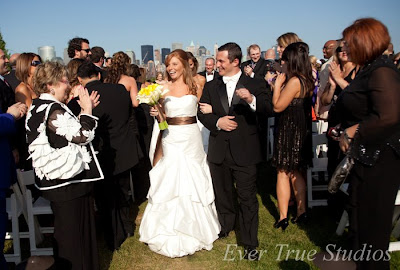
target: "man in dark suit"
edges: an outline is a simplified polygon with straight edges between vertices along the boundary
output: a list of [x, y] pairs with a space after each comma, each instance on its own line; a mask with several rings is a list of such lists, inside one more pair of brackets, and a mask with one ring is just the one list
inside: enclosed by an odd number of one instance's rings
[[252, 46], [251, 44], [247, 50], [248, 55], [251, 59], [243, 63], [242, 63], [241, 67], [242, 71], [243, 72], [248, 76], [252, 78], [264, 79], [265, 76], [267, 72], [267, 65], [266, 61], [262, 58], [261, 57], [261, 52], [260, 48], [257, 44], [253, 44]]
[[271, 94], [266, 88], [264, 81], [253, 79], [243, 74], [240, 68], [242, 53], [240, 47], [235, 43], [228, 43], [218, 48], [217, 59], [217, 66], [221, 77], [205, 84], [200, 102], [210, 104], [212, 108], [212, 113], [204, 114], [199, 110], [198, 116], [200, 120], [210, 131], [208, 158], [214, 189], [216, 206], [221, 227], [220, 238], [226, 237], [234, 228], [236, 215], [233, 199], [233, 181], [235, 181], [240, 207], [239, 213], [240, 235], [241, 241], [246, 250], [246, 258], [253, 260], [259, 258], [256, 249], [258, 245], [258, 202], [256, 196], [256, 164], [262, 160], [257, 124], [257, 114], [272, 114]]
[[208, 82], [216, 78], [220, 77], [218, 72], [215, 69], [215, 59], [210, 57], [205, 60], [205, 71], [201, 72], [198, 73], [198, 74], [203, 76], [206, 78], [206, 82]]
[[95, 65], [97, 70], [99, 71], [101, 76], [100, 81], [103, 82], [104, 82], [105, 77], [107, 76], [107, 72], [103, 67], [104, 62], [105, 58], [105, 52], [103, 48], [98, 46], [96, 46], [91, 48], [91, 53], [89, 56], [91, 62]]
[[20, 83], [21, 81], [17, 79], [15, 74], [16, 66], [16, 61], [20, 54], [19, 53], [15, 53], [11, 55], [9, 60], [9, 64], [11, 67], [11, 71], [3, 77], [5, 78], [5, 79], [9, 84], [15, 93], [16, 86], [17, 87]]
[[99, 151], [98, 157], [105, 176], [104, 181], [99, 181], [99, 186], [96, 187], [96, 204], [103, 219], [102, 225], [104, 226], [106, 242], [111, 250], [118, 249], [127, 237], [133, 234], [134, 220], [129, 217], [129, 211], [130, 169], [138, 163], [139, 159], [138, 148], [138, 144], [134, 130], [135, 123], [131, 113], [132, 107], [129, 94], [123, 85], [102, 83], [100, 80], [100, 75], [93, 63], [86, 62], [78, 68], [77, 75], [80, 82], [89, 92], [98, 91], [100, 98], [100, 103], [97, 107], [93, 109], [93, 115], [99, 118], [99, 124], [96, 130], [96, 136], [93, 142], [95, 149]]

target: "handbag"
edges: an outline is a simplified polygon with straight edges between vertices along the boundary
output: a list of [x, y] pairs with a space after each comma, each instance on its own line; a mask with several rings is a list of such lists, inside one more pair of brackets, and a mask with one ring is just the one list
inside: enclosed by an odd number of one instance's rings
[[354, 165], [354, 160], [350, 157], [347, 154], [346, 156], [339, 164], [336, 168], [329, 182], [328, 187], [328, 192], [332, 194], [336, 193], [339, 189], [340, 187], [346, 179]]

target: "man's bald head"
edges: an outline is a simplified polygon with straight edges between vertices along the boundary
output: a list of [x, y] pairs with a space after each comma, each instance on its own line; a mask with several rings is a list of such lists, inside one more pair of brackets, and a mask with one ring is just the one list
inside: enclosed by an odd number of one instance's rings
[[11, 55], [9, 59], [9, 64], [10, 62], [11, 67], [15, 68], [16, 67], [16, 63], [17, 59], [20, 55], [20, 53], [15, 53]]
[[275, 50], [273, 49], [268, 49], [265, 54], [265, 60], [266, 60], [270, 59], [275, 60], [276, 56]]
[[333, 54], [337, 46], [337, 41], [335, 40], [330, 40], [326, 42], [323, 48], [323, 54], [325, 59], [329, 59]]

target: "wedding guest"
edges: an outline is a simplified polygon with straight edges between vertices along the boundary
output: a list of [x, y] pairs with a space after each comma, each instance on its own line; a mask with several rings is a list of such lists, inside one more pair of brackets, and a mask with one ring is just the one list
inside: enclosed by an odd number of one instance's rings
[[241, 66], [242, 72], [248, 76], [252, 78], [255, 78], [264, 79], [265, 76], [267, 72], [267, 68], [266, 61], [261, 56], [261, 50], [258, 44], [253, 44], [248, 47], [247, 52], [248, 55], [251, 59], [245, 62], [243, 62]]
[[[256, 249], [258, 245], [258, 207], [256, 181], [257, 170], [256, 166], [262, 159], [257, 123], [257, 113], [271, 115], [272, 111], [271, 101], [264, 82], [250, 77], [242, 73], [240, 67], [242, 52], [239, 46], [235, 43], [227, 43], [217, 49], [217, 66], [222, 77], [213, 80], [206, 84], [200, 102], [212, 105], [212, 113], [203, 114], [201, 107], [198, 113], [198, 117], [205, 127], [210, 130], [209, 145], [207, 159], [209, 163], [214, 188], [219, 221], [221, 225], [220, 238], [227, 237], [235, 227], [237, 216], [240, 226], [240, 242], [245, 248], [245, 259], [257, 260], [259, 255]], [[235, 188], [239, 199], [239, 209], [237, 214], [233, 195]]]
[[33, 90], [33, 83], [32, 79], [37, 66], [42, 63], [39, 55], [32, 53], [23, 53], [17, 58], [16, 69], [16, 76], [21, 82], [15, 90], [15, 98], [17, 102], [21, 102], [25, 104], [29, 108], [31, 105], [33, 99], [37, 98], [36, 94]]
[[105, 52], [103, 48], [98, 46], [95, 46], [91, 48], [91, 53], [89, 56], [90, 61], [97, 67], [100, 73], [101, 77], [100, 81], [101, 79], [102, 83], [107, 76], [107, 70], [103, 68], [103, 67], [105, 60]]
[[91, 53], [88, 40], [84, 38], [77, 37], [70, 40], [69, 39], [67, 53], [68, 51], [68, 56], [73, 59], [76, 58], [87, 60], [89, 57]]
[[[69, 94], [70, 88], [65, 67], [58, 63], [52, 62], [47, 62], [38, 66], [34, 76], [33, 90], [39, 98], [34, 100], [28, 112], [26, 126], [28, 143], [34, 169], [36, 186], [42, 191], [42, 196], [50, 200], [54, 218], [54, 236], [55, 240], [54, 253], [55, 257], [67, 262], [71, 269], [99, 269], [98, 260], [96, 232], [93, 201], [91, 195], [93, 188], [93, 182], [104, 178], [91, 142], [95, 136], [95, 130], [97, 126], [97, 118], [92, 115], [92, 110], [98, 103], [98, 96], [95, 92], [90, 95], [83, 89], [79, 90], [80, 105], [82, 110], [78, 117], [72, 114], [65, 104]], [[75, 158], [68, 162], [64, 162], [71, 154]]]
[[[357, 68], [355, 64], [349, 60], [349, 57], [343, 49], [344, 41], [340, 41], [339, 45], [335, 51], [333, 60], [329, 67], [330, 74], [329, 81], [321, 95], [320, 99], [323, 106], [330, 106], [328, 117], [328, 130], [334, 128], [340, 124], [340, 122], [336, 106], [337, 99], [341, 92], [345, 90], [345, 89], [355, 77]], [[330, 179], [335, 169], [344, 156], [339, 149], [339, 143], [338, 141], [339, 137], [329, 136], [330, 132], [328, 135], [328, 177]]]
[[202, 76], [198, 74], [197, 73], [198, 68], [199, 64], [196, 58], [191, 52], [186, 52], [188, 53], [189, 61], [189, 66], [192, 72], [192, 75], [195, 82], [197, 86], [197, 91], [200, 97], [202, 92], [203, 91], [204, 85], [206, 81], [205, 77]]
[[139, 105], [139, 101], [136, 98], [138, 91], [136, 80], [132, 77], [127, 75], [129, 67], [131, 61], [128, 55], [121, 51], [114, 54], [112, 60], [111, 64], [107, 71], [107, 76], [104, 81], [106, 83], [120, 84], [124, 85], [126, 89], [130, 94], [130, 96], [133, 107], [137, 107]]
[[[6, 209], [6, 196], [9, 191], [10, 185], [16, 181], [16, 170], [12, 148], [10, 144], [10, 137], [14, 135], [16, 131], [15, 121], [22, 118], [25, 115], [27, 108], [23, 103], [16, 103], [6, 108], [5, 113], [3, 113], [3, 108], [0, 106], [0, 182], [0, 269], [7, 269], [7, 265], [3, 253], [8, 217]], [[6, 86], [5, 82], [3, 81], [3, 77], [7, 72], [6, 64], [8, 60], [4, 52], [0, 48], [0, 91], [2, 91], [3, 84]], [[6, 104], [2, 102], [0, 105], [4, 106]]]
[[77, 75], [77, 71], [80, 65], [85, 62], [85, 60], [77, 58], [70, 60], [67, 66], [68, 76], [68, 80], [70, 84], [71, 88], [67, 102], [67, 103], [74, 98], [78, 96], [78, 89], [82, 87], [78, 79]]
[[341, 149], [354, 159], [354, 165], [348, 177], [349, 182], [350, 206], [349, 212], [353, 251], [360, 251], [365, 245], [372, 254], [380, 254], [384, 255], [371, 260], [357, 260], [358, 269], [390, 269], [390, 257], [387, 252], [389, 243], [395, 199], [399, 188], [400, 182], [398, 171], [400, 164], [400, 74], [388, 56], [382, 55], [390, 43], [390, 37], [387, 27], [377, 20], [372, 18], [363, 18], [357, 20], [343, 31], [344, 45], [342, 49], [348, 56], [350, 61], [360, 66], [360, 70], [354, 79], [349, 85], [339, 96], [337, 102], [337, 109], [340, 113], [341, 126], [344, 131], [340, 138], [339, 144]]
[[198, 74], [205, 77], [207, 82], [208, 82], [218, 77], [219, 77], [219, 75], [218, 71], [215, 70], [215, 59], [211, 57], [210, 57], [205, 60], [205, 71], [199, 72]]
[[5, 80], [10, 84], [11, 88], [15, 91], [16, 87], [20, 84], [20, 82], [16, 77], [15, 73], [16, 71], [16, 61], [20, 55], [20, 53], [15, 53], [11, 55], [9, 60], [9, 64], [11, 68], [10, 72], [8, 74], [4, 75]]
[[277, 182], [276, 189], [280, 216], [274, 226], [283, 230], [289, 225], [287, 216], [292, 185], [297, 204], [297, 215], [290, 220], [294, 223], [301, 224], [306, 222], [308, 218], [306, 211], [306, 183], [304, 177], [307, 168], [311, 160], [311, 97], [315, 86], [312, 74], [312, 68], [309, 59], [309, 49], [307, 44], [303, 42], [295, 42], [287, 46], [283, 52], [281, 59], [284, 63], [284, 67], [285, 72], [278, 75], [273, 88], [273, 96], [272, 100], [274, 111], [278, 114], [275, 121], [277, 128], [274, 145], [274, 154], [272, 163], [277, 167]]
[[[130, 188], [130, 170], [139, 162], [139, 152], [137, 139], [131, 117], [132, 104], [130, 100], [129, 95], [124, 86], [120, 84], [102, 83], [100, 80], [100, 75], [93, 63], [85, 62], [78, 69], [78, 78], [83, 87], [87, 88], [89, 92], [98, 91], [101, 97], [101, 102], [93, 111], [93, 115], [99, 118], [99, 125], [97, 129], [96, 137], [93, 144], [98, 153], [99, 161], [105, 176], [105, 180], [97, 183], [95, 187], [96, 203], [101, 217], [105, 240], [108, 247], [111, 250], [119, 249], [121, 245], [127, 237], [132, 236], [134, 231], [134, 220], [129, 216]], [[72, 107], [78, 100], [72, 100], [68, 105]]]

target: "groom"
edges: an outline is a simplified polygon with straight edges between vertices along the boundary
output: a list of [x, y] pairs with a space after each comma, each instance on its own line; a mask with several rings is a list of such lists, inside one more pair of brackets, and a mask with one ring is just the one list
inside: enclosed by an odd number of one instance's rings
[[239, 212], [240, 238], [247, 252], [247, 259], [254, 260], [258, 258], [256, 248], [258, 244], [258, 202], [256, 196], [256, 164], [262, 160], [260, 141], [257, 128], [257, 114], [272, 115], [271, 92], [266, 90], [265, 81], [251, 78], [242, 73], [240, 67], [242, 55], [240, 47], [235, 43], [227, 43], [219, 48], [216, 57], [220, 75], [223, 76], [206, 83], [200, 102], [210, 104], [212, 108], [212, 113], [204, 114], [199, 110], [198, 117], [205, 127], [210, 130], [208, 157], [215, 195], [215, 201], [221, 226], [220, 239], [225, 237], [234, 229], [236, 214], [232, 193], [235, 181], [239, 202]]

